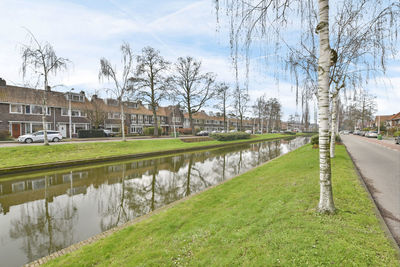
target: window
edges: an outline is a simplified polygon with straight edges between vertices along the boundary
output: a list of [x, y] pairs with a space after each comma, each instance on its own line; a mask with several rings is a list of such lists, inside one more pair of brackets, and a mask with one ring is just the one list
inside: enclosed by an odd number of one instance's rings
[[131, 108], [138, 108], [138, 103], [128, 102], [128, 107]]
[[143, 123], [143, 115], [138, 115], [138, 123], [141, 123], [139, 124]]
[[133, 123], [137, 123], [137, 115], [136, 114], [132, 114], [131, 117], [132, 124]]
[[[86, 112], [79, 110], [71, 110], [71, 116], [74, 117], [86, 117]], [[61, 115], [64, 116], [69, 116], [69, 112], [68, 112], [69, 110], [65, 108], [62, 108], [61, 111]]]
[[22, 114], [22, 105], [16, 104], [10, 104], [10, 113], [21, 114]]
[[74, 133], [78, 133], [79, 130], [87, 130], [87, 124], [73, 124], [74, 126]]
[[[43, 113], [43, 108], [42, 106], [34, 105], [29, 105], [31, 106], [26, 106], [25, 109], [25, 113], [27, 114], [38, 115], [42, 115]], [[46, 114], [49, 115], [51, 114], [50, 109], [51, 108], [47, 108], [47, 110]]]
[[138, 126], [131, 125], [131, 133], [137, 133], [141, 134], [143, 130], [143, 129], [142, 127], [138, 127]]
[[69, 100], [70, 100], [74, 102], [84, 102], [84, 95], [82, 94], [73, 94], [68, 93], [66, 96], [68, 101]]

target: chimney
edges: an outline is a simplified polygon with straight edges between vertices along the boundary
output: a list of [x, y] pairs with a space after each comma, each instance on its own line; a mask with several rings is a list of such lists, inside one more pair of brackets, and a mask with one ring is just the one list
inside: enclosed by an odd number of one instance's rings
[[85, 92], [84, 91], [80, 91], [81, 96], [82, 95], [85, 95]]
[[0, 79], [0, 86], [6, 86], [6, 80], [5, 80], [1, 78]]
[[92, 97], [92, 99], [97, 99], [98, 98], [97, 94], [94, 94]]
[[47, 86], [46, 89], [46, 91], [50, 92], [51, 91], [51, 87], [49, 86]]

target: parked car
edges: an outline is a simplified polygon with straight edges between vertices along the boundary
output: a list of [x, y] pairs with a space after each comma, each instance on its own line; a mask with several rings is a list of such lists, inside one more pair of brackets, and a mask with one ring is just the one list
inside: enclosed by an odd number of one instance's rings
[[[33, 133], [19, 136], [18, 139], [19, 142], [27, 143], [40, 142], [44, 142], [44, 131], [38, 131]], [[62, 140], [62, 134], [60, 133], [61, 132], [48, 130], [47, 133], [47, 137], [48, 141], [54, 142], [58, 142]]]
[[228, 132], [232, 133], [237, 132], [237, 130], [231, 130]]
[[352, 133], [355, 135], [360, 135], [360, 131], [358, 130], [356, 130]]
[[252, 131], [250, 130], [246, 130], [245, 133], [250, 134], [252, 134]]
[[398, 137], [395, 137], [395, 144], [400, 144], [400, 136], [396, 136]]
[[276, 130], [272, 130], [271, 133], [278, 133], [278, 131]]
[[201, 131], [196, 134], [198, 136], [208, 136], [209, 134], [209, 132], [207, 131]]
[[104, 133], [106, 137], [114, 137], [115, 135], [112, 131], [107, 129], [103, 129]]
[[377, 138], [378, 136], [378, 135], [377, 131], [368, 131], [365, 135], [365, 137], [373, 138]]

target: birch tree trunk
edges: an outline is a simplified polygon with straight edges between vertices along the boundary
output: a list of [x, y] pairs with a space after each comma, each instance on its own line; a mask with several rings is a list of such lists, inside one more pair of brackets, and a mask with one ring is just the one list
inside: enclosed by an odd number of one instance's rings
[[44, 94], [43, 96], [42, 117], [42, 125], [44, 133], [44, 144], [45, 146], [49, 145], [47, 131], [47, 127], [46, 118], [48, 106], [47, 105], [47, 90], [48, 84], [47, 80], [47, 76], [46, 74], [45, 81], [45, 88], [43, 94]]
[[320, 53], [318, 65], [318, 76], [319, 106], [318, 104], [320, 122], [319, 129], [319, 150], [320, 172], [320, 197], [318, 209], [322, 213], [333, 213], [335, 210], [332, 193], [331, 174], [331, 166], [329, 150], [329, 84], [330, 62], [330, 54], [331, 52], [329, 42], [329, 0], [318, 0], [319, 10], [319, 23], [316, 30], [319, 34], [319, 49]]
[[125, 130], [125, 122], [124, 109], [122, 101], [120, 102], [121, 118], [121, 127], [122, 137], [122, 141], [126, 141]]
[[338, 93], [334, 93], [332, 97], [332, 106], [331, 125], [331, 133], [330, 152], [330, 158], [334, 158], [335, 156], [335, 145], [337, 130], [337, 120], [338, 100]]

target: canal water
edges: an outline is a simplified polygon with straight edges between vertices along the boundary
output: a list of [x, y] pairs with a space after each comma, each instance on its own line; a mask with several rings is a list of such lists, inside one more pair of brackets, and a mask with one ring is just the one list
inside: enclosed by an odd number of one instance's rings
[[90, 165], [81, 167], [43, 172], [25, 173], [19, 176], [9, 177], [0, 177], [0, 266], [19, 266], [32, 261], [114, 227], [146, 214], [153, 210], [231, 178], [280, 155], [284, 154], [309, 142], [309, 137], [299, 137], [291, 140], [283, 140], [237, 145], [230, 147], [147, 159], [116, 162], [100, 165]]

